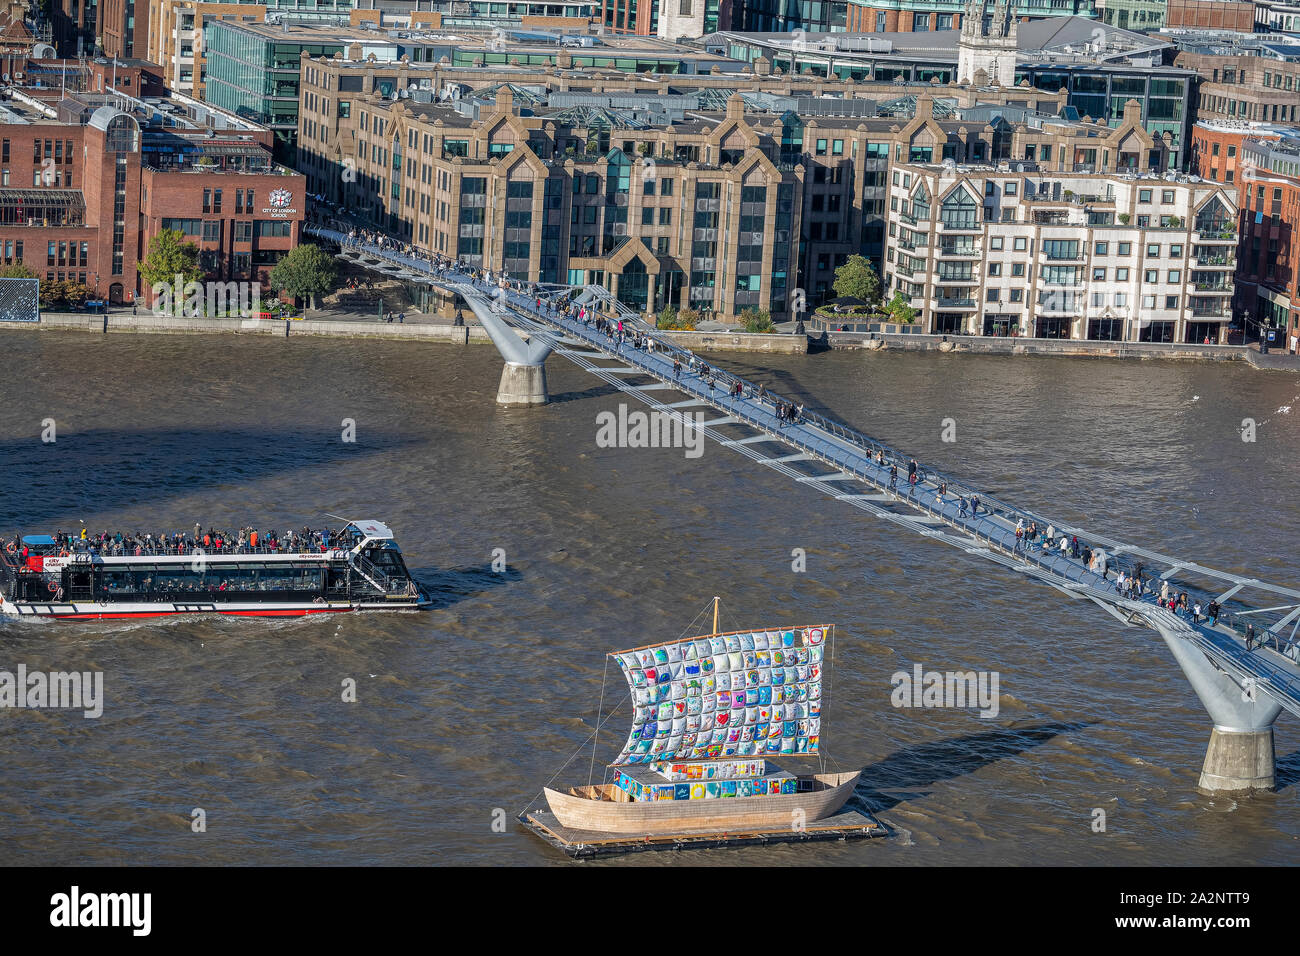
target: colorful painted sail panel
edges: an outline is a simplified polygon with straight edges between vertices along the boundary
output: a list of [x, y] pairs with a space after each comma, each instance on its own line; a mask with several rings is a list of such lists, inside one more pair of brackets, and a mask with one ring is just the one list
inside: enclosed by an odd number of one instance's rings
[[818, 754], [820, 736], [823, 656], [829, 625], [815, 626], [701, 637], [614, 653], [631, 690], [635, 710], [629, 738], [614, 765], [688, 759], [718, 759], [749, 756]]

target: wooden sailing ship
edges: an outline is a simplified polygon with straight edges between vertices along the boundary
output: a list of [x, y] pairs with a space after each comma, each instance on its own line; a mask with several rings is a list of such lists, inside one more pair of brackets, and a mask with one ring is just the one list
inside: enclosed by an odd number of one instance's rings
[[632, 726], [625, 744], [610, 766], [612, 781], [543, 791], [551, 813], [520, 816], [523, 821], [558, 846], [623, 840], [686, 839], [748, 833], [775, 837], [787, 832], [801, 838], [832, 816], [837, 824], [821, 828], [830, 831], [879, 829], [878, 823], [856, 812], [835, 817], [853, 793], [862, 771], [789, 773], [773, 762], [821, 757], [822, 675], [833, 626], [822, 624], [719, 633], [715, 597], [711, 633], [609, 653], [627, 680], [633, 706]]

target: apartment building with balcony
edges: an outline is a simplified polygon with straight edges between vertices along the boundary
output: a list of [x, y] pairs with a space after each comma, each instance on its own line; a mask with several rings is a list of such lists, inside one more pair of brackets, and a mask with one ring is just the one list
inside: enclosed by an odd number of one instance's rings
[[1232, 189], [1174, 174], [1112, 175], [1055, 173], [1020, 164], [1020, 169], [900, 163], [891, 172], [890, 203], [897, 220], [890, 222], [883, 285], [908, 297], [924, 331], [945, 334], [973, 334], [1126, 341], [1222, 343], [1230, 322], [1237, 212]]

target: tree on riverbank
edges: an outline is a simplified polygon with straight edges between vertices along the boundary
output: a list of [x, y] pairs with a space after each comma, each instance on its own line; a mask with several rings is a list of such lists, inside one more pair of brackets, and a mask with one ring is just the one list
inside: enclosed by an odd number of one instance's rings
[[172, 290], [179, 279], [182, 290], [187, 283], [202, 281], [204, 274], [199, 265], [199, 249], [195, 243], [185, 241], [181, 231], [164, 229], [151, 239], [148, 253], [138, 268], [151, 302], [154, 298], [152, 289], [157, 285], [163, 285]]
[[910, 324], [915, 321], [918, 311], [910, 305], [910, 300], [900, 291], [896, 291], [894, 297], [885, 307], [885, 311], [895, 323]]
[[849, 257], [845, 263], [836, 269], [833, 287], [837, 296], [858, 298], [872, 307], [879, 302], [881, 295], [880, 281], [870, 261], [861, 255], [854, 254]]
[[269, 283], [279, 293], [297, 298], [308, 298], [311, 308], [316, 309], [316, 296], [323, 296], [330, 292], [335, 282], [336, 272], [335, 261], [314, 244], [301, 244], [293, 249], [275, 265], [270, 274]]

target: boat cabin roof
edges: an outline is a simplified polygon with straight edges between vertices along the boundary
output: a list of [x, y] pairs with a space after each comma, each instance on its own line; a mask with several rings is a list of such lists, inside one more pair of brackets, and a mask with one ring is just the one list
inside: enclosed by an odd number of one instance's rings
[[372, 538], [393, 539], [394, 535], [390, 528], [381, 522], [371, 519], [360, 519], [350, 521], [348, 527], [355, 530], [364, 537]]
[[29, 548], [51, 548], [57, 546], [53, 536], [47, 535], [24, 535], [22, 538], [22, 543]]

